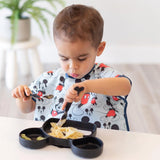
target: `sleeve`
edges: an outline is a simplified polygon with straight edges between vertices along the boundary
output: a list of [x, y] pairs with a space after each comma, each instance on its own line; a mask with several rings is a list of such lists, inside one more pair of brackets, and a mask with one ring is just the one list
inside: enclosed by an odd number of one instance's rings
[[118, 75], [118, 77], [124, 77], [128, 79], [132, 87], [132, 82], [130, 78], [124, 75]]
[[[103, 70], [101, 70], [100, 75], [101, 78], [118, 77], [116, 78], [120, 77], [124, 77], [128, 79], [132, 87], [132, 82], [130, 78], [118, 71], [107, 65], [101, 64], [102, 67], [103, 65]], [[128, 95], [127, 95], [123, 97], [125, 98], [123, 99], [127, 99]]]
[[99, 65], [99, 69], [100, 68], [104, 67], [103, 68], [103, 70], [101, 69], [101, 70], [100, 74], [102, 78], [106, 78], [109, 77], [107, 78], [112, 77], [124, 77], [128, 79], [131, 85], [132, 85], [132, 82], [130, 78], [118, 71], [109, 66], [102, 63]]

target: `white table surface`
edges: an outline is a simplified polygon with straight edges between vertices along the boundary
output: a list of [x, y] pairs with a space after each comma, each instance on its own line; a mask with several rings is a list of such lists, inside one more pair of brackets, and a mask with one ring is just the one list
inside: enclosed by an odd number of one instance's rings
[[[41, 149], [29, 149], [24, 147], [20, 145], [19, 140], [19, 132], [27, 128], [37, 127], [41, 127], [43, 123], [29, 120], [15, 119], [17, 118], [0, 117], [0, 159], [3, 160], [50, 160], [48, 159], [57, 160], [75, 160], [84, 159], [77, 156], [73, 154], [70, 148], [61, 148], [54, 146], [47, 146]], [[160, 135], [140, 133], [121, 131], [101, 129], [98, 129], [97, 133], [97, 137], [103, 140], [104, 144], [103, 153], [98, 157], [93, 159], [102, 160], [160, 160]]]

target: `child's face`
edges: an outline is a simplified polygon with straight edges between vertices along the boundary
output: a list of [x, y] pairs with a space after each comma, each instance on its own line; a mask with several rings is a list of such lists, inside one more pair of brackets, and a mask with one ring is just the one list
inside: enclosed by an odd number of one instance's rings
[[99, 54], [97, 50], [92, 46], [90, 41], [86, 41], [78, 40], [74, 42], [71, 42], [66, 40], [55, 38], [55, 42], [58, 52], [60, 58], [60, 62], [61, 66], [66, 73], [70, 76], [74, 78], [79, 79], [83, 77], [88, 73], [90, 72], [95, 63], [96, 56], [99, 56]]

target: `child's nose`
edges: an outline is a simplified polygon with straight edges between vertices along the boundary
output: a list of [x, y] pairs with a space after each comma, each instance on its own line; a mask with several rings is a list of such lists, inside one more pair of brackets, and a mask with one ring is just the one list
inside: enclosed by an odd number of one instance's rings
[[74, 70], [78, 68], [78, 64], [74, 61], [71, 61], [69, 65], [69, 68], [73, 70]]

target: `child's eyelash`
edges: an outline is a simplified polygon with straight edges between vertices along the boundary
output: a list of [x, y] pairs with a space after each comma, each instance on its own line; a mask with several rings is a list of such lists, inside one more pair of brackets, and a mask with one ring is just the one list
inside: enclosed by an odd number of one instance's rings
[[[85, 58], [81, 59], [83, 58], [78, 58], [78, 61], [85, 61], [87, 59]], [[69, 59], [67, 58], [62, 57], [61, 60], [63, 61], [67, 61]]]
[[61, 58], [62, 61], [67, 61], [69, 59], [65, 58]]
[[87, 59], [85, 58], [81, 59], [77, 59], [80, 61], [83, 61]]

